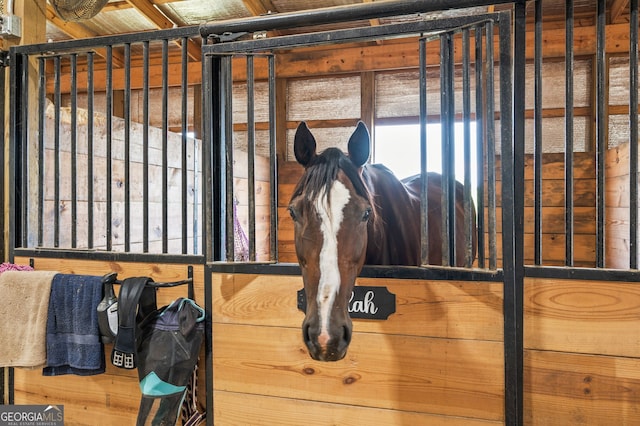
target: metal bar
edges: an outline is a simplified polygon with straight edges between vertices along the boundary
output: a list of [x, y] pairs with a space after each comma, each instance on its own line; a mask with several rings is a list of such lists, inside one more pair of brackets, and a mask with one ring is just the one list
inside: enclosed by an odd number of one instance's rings
[[225, 151], [225, 157], [226, 165], [222, 177], [224, 180], [224, 207], [225, 215], [223, 216], [226, 220], [225, 229], [226, 245], [224, 261], [234, 261], [235, 257], [233, 205], [234, 201], [233, 168], [233, 116], [232, 111], [233, 95], [232, 56], [224, 56], [222, 60], [223, 70], [222, 74], [223, 78], [223, 89], [224, 103], [225, 107], [223, 111], [224, 127], [224, 131], [221, 135], [224, 140], [222, 144]]
[[606, 0], [598, 0], [597, 5], [596, 36], [596, 99], [595, 103], [596, 113], [596, 230], [596, 267], [604, 267], [605, 261], [604, 255], [605, 193], [605, 158], [607, 146], [606, 97], [606, 67], [607, 67], [605, 30], [606, 26]]
[[493, 19], [493, 14], [482, 14], [484, 15], [466, 16], [434, 20], [424, 20], [394, 24], [388, 24], [370, 27], [363, 27], [340, 30], [334, 30], [311, 33], [296, 34], [271, 38], [219, 43], [203, 46], [203, 52], [208, 54], [215, 53], [234, 53], [264, 51], [268, 51], [272, 49], [284, 49], [310, 45], [333, 44], [369, 40], [374, 39], [378, 40], [388, 37], [397, 37], [404, 34], [418, 34], [431, 33], [436, 39], [443, 31], [453, 34], [461, 31], [464, 27], [476, 25]]
[[451, 143], [450, 139], [453, 132], [453, 128], [450, 104], [453, 100], [452, 86], [453, 70], [450, 69], [452, 65], [451, 52], [452, 41], [450, 33], [445, 33], [440, 36], [440, 53], [441, 59], [440, 68], [441, 100], [441, 137], [442, 169], [441, 186], [442, 190], [441, 203], [442, 227], [441, 225], [442, 261], [442, 265], [447, 267], [455, 263], [455, 256], [451, 255], [449, 243], [450, 217], [449, 207], [450, 208], [449, 200], [451, 196], [449, 192], [450, 188], [448, 182], [450, 174], [449, 170], [451, 158], [449, 152]]
[[[226, 234], [225, 220], [226, 214], [224, 201], [226, 168], [224, 138], [225, 127], [224, 112], [226, 108], [225, 101], [224, 69], [222, 57], [212, 57], [207, 63], [206, 72], [210, 74], [211, 84], [202, 92], [206, 99], [211, 99], [211, 109], [203, 119], [207, 131], [206, 137], [210, 137], [209, 141], [203, 140], [203, 156], [206, 150], [211, 150], [211, 159], [207, 158], [204, 165], [211, 168], [207, 171], [210, 173], [209, 179], [211, 184], [204, 180], [205, 191], [211, 190], [210, 203], [207, 203], [207, 214], [210, 219], [211, 230], [208, 234], [212, 240], [210, 250], [207, 255], [207, 259], [213, 261], [225, 260]], [[204, 106], [209, 106], [207, 101]]]
[[9, 390], [8, 401], [9, 405], [13, 405], [15, 402], [15, 371], [13, 367], [9, 367], [8, 370], [8, 384]]
[[169, 130], [168, 125], [168, 100], [169, 96], [168, 91], [168, 40], [163, 38], [162, 43], [162, 253], [168, 253], [168, 134]]
[[73, 52], [70, 56], [71, 91], [70, 96], [71, 111], [70, 136], [71, 174], [70, 180], [71, 198], [71, 248], [77, 248], [77, 178], [78, 174], [77, 153], [77, 64], [77, 54]]
[[638, 0], [630, 0], [629, 8], [630, 12], [629, 83], [630, 93], [629, 108], [630, 130], [630, 167], [629, 171], [630, 177], [630, 200], [629, 198], [630, 218], [629, 243], [630, 269], [638, 269], [638, 29], [639, 25], [638, 10]]
[[88, 113], [87, 126], [87, 247], [90, 249], [94, 247], [94, 52], [87, 53], [87, 109]]
[[[44, 189], [45, 177], [45, 156], [46, 108], [46, 84], [45, 63], [46, 59], [42, 57], [38, 59], [39, 66], [39, 70], [38, 121], [38, 201], [37, 199], [38, 206], [37, 215], [38, 225], [37, 246], [41, 247], [43, 245], [44, 227], [44, 211], [45, 193]], [[0, 96], [0, 102], [3, 109], [5, 103], [3, 100], [5, 96]], [[4, 77], [4, 66], [0, 71]], [[3, 127], [4, 125], [4, 120], [0, 120]], [[2, 131], [1, 135], [4, 135], [4, 131]], [[5, 193], [2, 189], [0, 193]], [[2, 202], [0, 205], [5, 206]], [[3, 219], [5, 215], [1, 215]], [[5, 229], [2, 226], [0, 229]]]
[[[21, 230], [20, 234], [21, 238], [21, 247], [28, 247], [29, 225], [28, 217], [29, 195], [29, 172], [28, 168], [29, 162], [28, 158], [29, 152], [29, 100], [29, 66], [25, 65], [25, 71], [21, 76], [21, 85], [20, 96], [21, 100], [19, 106], [21, 110], [21, 118], [24, 122], [18, 145], [19, 150], [16, 154], [21, 160], [20, 171], [19, 169], [20, 179], [21, 197], [20, 222]], [[24, 65], [28, 63], [28, 57], [21, 54]]]
[[[202, 100], [203, 104], [202, 113], [202, 148], [203, 220], [202, 228], [203, 238], [203, 255], [208, 263], [218, 258], [218, 247], [217, 242], [220, 229], [220, 217], [216, 208], [216, 199], [218, 192], [213, 186], [218, 184], [213, 160], [218, 153], [213, 144], [213, 135], [219, 126], [218, 121], [215, 117], [219, 109], [219, 93], [218, 89], [219, 81], [219, 57], [203, 56], [202, 65]], [[212, 397], [207, 395], [207, 402]]]
[[64, 259], [91, 260], [97, 260], [109, 262], [129, 262], [159, 264], [169, 264], [173, 263], [178, 264], [201, 264], [205, 263], [203, 256], [160, 254], [133, 252], [126, 253], [121, 251], [108, 252], [101, 250], [90, 251], [82, 250], [68, 250], [27, 248], [27, 249], [17, 248], [15, 256], [26, 257]]
[[[21, 80], [20, 76], [23, 71], [23, 65], [19, 54], [12, 59], [12, 65], [9, 69], [10, 73], [9, 84], [10, 103], [13, 104], [14, 108], [9, 108], [10, 122], [8, 148], [8, 157], [4, 158], [4, 151], [2, 154], [4, 160], [12, 159], [8, 162], [8, 178], [7, 187], [9, 188], [8, 193], [9, 218], [8, 223], [3, 223], [8, 229], [8, 241], [9, 259], [13, 259], [14, 250], [17, 245], [20, 228], [18, 224], [18, 213], [21, 209], [20, 200], [16, 184], [18, 179], [15, 177], [18, 164], [13, 159], [17, 158], [16, 154], [18, 150], [16, 141], [19, 137], [22, 127], [22, 121], [18, 109], [20, 101], [17, 95], [20, 93], [18, 85]], [[4, 86], [0, 90], [4, 92]], [[2, 139], [5, 133], [3, 131]]]
[[[184, 37], [181, 43], [181, 132], [181, 221], [181, 236], [182, 234], [181, 249], [183, 254], [187, 254], [188, 250], [188, 229], [187, 225], [188, 217], [187, 213], [188, 197], [188, 167], [187, 163], [188, 123], [188, 105], [187, 101], [188, 89], [188, 38]], [[194, 196], [194, 206], [197, 202], [196, 197]], [[194, 213], [194, 224], [196, 220], [196, 216]], [[194, 159], [196, 158], [194, 148]], [[194, 187], [194, 193], [195, 195], [195, 185]], [[196, 237], [194, 231], [194, 238]]]
[[573, 180], [574, 174], [573, 170], [574, 162], [574, 84], [573, 76], [574, 68], [574, 53], [573, 49], [574, 35], [574, 13], [573, 0], [567, 0], [565, 3], [566, 34], [565, 39], [565, 160], [565, 239], [565, 266], [573, 266], [574, 212], [574, 189]]
[[[487, 146], [487, 164], [495, 164], [496, 153], [495, 150], [495, 101], [494, 78], [494, 50], [493, 43], [486, 42], [486, 67], [485, 71], [486, 77], [486, 85], [485, 90], [487, 102], [486, 123], [487, 128], [486, 132]], [[497, 204], [496, 199], [496, 171], [495, 166], [487, 168], [488, 204], [488, 223], [489, 245], [489, 268], [493, 270], [497, 269], [497, 219], [496, 208]], [[486, 26], [486, 37], [487, 41], [494, 40], [494, 26], [493, 22], [488, 22]]]
[[443, 245], [443, 265], [448, 266], [456, 265], [456, 253], [458, 249], [455, 239], [456, 235], [455, 225], [456, 221], [456, 202], [455, 151], [455, 78], [454, 45], [453, 34], [447, 33], [444, 38], [445, 50], [443, 55], [445, 63], [443, 74], [444, 79], [442, 88], [443, 98], [442, 102], [446, 110], [443, 117], [442, 132], [442, 191], [443, 233], [442, 239]]
[[304, 26], [347, 22], [418, 13], [424, 13], [449, 9], [454, 9], [485, 5], [508, 3], [508, 1], [446, 0], [416, 0], [412, 1], [400, 1], [354, 4], [310, 10], [264, 15], [250, 19], [233, 19], [207, 23], [200, 26], [200, 34], [204, 38], [214, 35], [221, 35], [227, 33], [235, 33], [282, 29]]
[[[469, 28], [462, 31], [462, 52], [463, 56], [462, 71], [462, 80], [463, 88], [462, 92], [463, 100], [463, 139], [464, 177], [464, 193], [463, 197], [465, 234], [465, 267], [471, 267], [474, 261], [473, 242], [474, 235], [473, 218], [471, 191], [472, 186], [471, 181], [471, 107], [470, 58], [470, 39]], [[462, 247], [458, 249], [462, 250]]]
[[124, 176], [125, 180], [124, 187], [124, 252], [130, 252], [131, 227], [130, 176], [130, 151], [131, 101], [131, 44], [127, 42], [124, 46], [124, 67], [125, 71], [124, 108]]
[[143, 179], [142, 183], [143, 187], [143, 198], [142, 202], [143, 218], [142, 222], [143, 238], [143, 253], [149, 253], [149, 126], [150, 128], [149, 119], [149, 42], [145, 40], [142, 44], [143, 48], [143, 106], [142, 116], [143, 132]]
[[60, 88], [61, 68], [60, 57], [56, 56], [54, 59], [54, 131], [54, 200], [53, 208], [54, 224], [54, 247], [59, 247], [60, 223], [60, 164], [60, 119], [61, 97]]
[[[0, 206], [5, 206], [5, 174], [4, 170], [7, 165], [5, 161], [5, 147], [7, 147], [5, 134], [6, 130], [5, 126], [6, 114], [6, 79], [7, 67], [6, 63], [7, 57], [7, 52], [0, 52], [0, 117], [4, 117], [0, 122], [0, 141], [2, 148], [0, 151], [0, 164], [2, 164], [3, 170], [0, 174]], [[4, 231], [0, 233], [0, 257], [3, 261], [7, 260], [5, 249], [5, 213], [0, 214], [0, 229]], [[4, 374], [5, 368], [0, 368], [0, 401], [4, 401]], [[9, 170], [11, 174], [11, 167], [9, 164]], [[10, 188], [9, 186], [9, 192], [13, 192]]]
[[505, 424], [516, 425], [523, 425], [524, 390], [523, 381], [523, 323], [524, 247], [523, 243], [524, 203], [524, 110], [525, 88], [526, 4], [525, 0], [519, 0], [514, 5], [513, 34], [508, 13], [500, 22], [500, 80], [501, 108], [503, 184], [502, 200], [503, 212], [503, 267], [505, 279], [504, 286], [505, 403]]
[[542, 68], [543, 56], [542, 52], [543, 32], [543, 13], [542, 15], [543, 0], [536, 0], [535, 6], [534, 53], [534, 155], [533, 159], [534, 163], [534, 263], [537, 265], [542, 265], [542, 170], [543, 139], [542, 126], [543, 121], [542, 110], [543, 89]]
[[269, 73], [268, 77], [269, 97], [269, 138], [270, 156], [269, 160], [270, 174], [270, 204], [271, 208], [270, 215], [270, 261], [278, 261], [278, 212], [277, 208], [278, 202], [277, 194], [278, 190], [277, 159], [276, 138], [277, 140], [276, 128], [277, 124], [276, 119], [276, 69], [275, 56], [272, 54], [268, 56], [268, 67]]
[[255, 227], [256, 216], [255, 211], [256, 207], [255, 196], [255, 110], [254, 63], [254, 57], [248, 54], [247, 59], [247, 152], [248, 174], [248, 210], [249, 218], [248, 222], [249, 258], [250, 261], [256, 261], [256, 246], [255, 242], [256, 236]]
[[478, 249], [477, 261], [478, 267], [484, 268], [486, 264], [485, 243], [485, 233], [486, 229], [485, 220], [485, 177], [484, 168], [486, 163], [488, 167], [495, 167], [494, 162], [485, 161], [485, 137], [484, 137], [486, 129], [485, 121], [484, 106], [487, 100], [484, 96], [483, 55], [483, 26], [477, 26], [475, 30], [475, 63], [474, 67], [475, 75], [475, 96], [476, 148], [476, 169], [477, 185], [476, 192], [477, 214], [477, 251]]
[[105, 246], [107, 251], [112, 251], [112, 213], [113, 209], [112, 202], [112, 146], [113, 94], [113, 48], [109, 44], [106, 49], [106, 77], [105, 102], [106, 104], [105, 109], [106, 121], [105, 162], [106, 168], [105, 172], [106, 178], [106, 204], [105, 213], [106, 217], [105, 232]]
[[429, 236], [429, 231], [428, 210], [429, 212], [428, 197], [427, 148], [427, 117], [428, 113], [427, 108], [427, 64], [426, 45], [427, 41], [423, 36], [419, 41], [419, 62], [420, 106], [420, 153], [421, 187], [421, 209], [420, 213], [421, 219], [421, 265], [429, 265]]
[[[55, 42], [56, 52], [92, 50], [96, 47], [110, 46], [137, 43], [141, 43], [145, 41], [155, 41], [162, 38], [171, 39], [177, 39], [185, 37], [195, 37], [199, 35], [199, 26], [186, 26], [154, 31], [143, 31], [126, 34], [121, 34], [95, 37], [82, 39], [59, 41]], [[52, 43], [46, 42], [12, 47], [12, 50], [24, 54], [39, 54], [51, 51]]]
[[442, 158], [446, 158], [447, 168], [443, 168], [443, 173], [445, 177], [445, 184], [449, 186], [446, 192], [446, 198], [448, 205], [448, 228], [447, 232], [448, 238], [449, 262], [448, 265], [453, 266], [457, 265], [457, 251], [464, 249], [456, 245], [456, 218], [457, 214], [456, 203], [457, 196], [456, 165], [456, 117], [455, 94], [455, 48], [454, 35], [452, 32], [448, 40], [448, 70], [447, 89], [449, 99], [447, 103], [448, 109], [448, 119], [445, 130], [447, 133], [446, 143], [448, 148], [442, 152], [447, 154]]

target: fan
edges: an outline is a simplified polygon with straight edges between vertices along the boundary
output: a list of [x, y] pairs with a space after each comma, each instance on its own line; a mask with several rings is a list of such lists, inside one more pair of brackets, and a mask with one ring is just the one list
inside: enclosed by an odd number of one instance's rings
[[65, 21], [76, 21], [90, 19], [99, 13], [100, 10], [107, 4], [109, 0], [49, 0], [58, 15]]

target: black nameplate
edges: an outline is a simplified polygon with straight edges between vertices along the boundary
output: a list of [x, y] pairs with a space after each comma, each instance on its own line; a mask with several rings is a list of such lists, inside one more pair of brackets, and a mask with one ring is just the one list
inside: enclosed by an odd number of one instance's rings
[[[355, 286], [352, 293], [349, 304], [349, 313], [351, 318], [385, 320], [396, 311], [396, 298], [395, 294], [389, 292], [386, 287], [368, 286]], [[303, 288], [297, 292], [297, 302], [298, 309], [304, 312], [306, 311], [306, 294]]]

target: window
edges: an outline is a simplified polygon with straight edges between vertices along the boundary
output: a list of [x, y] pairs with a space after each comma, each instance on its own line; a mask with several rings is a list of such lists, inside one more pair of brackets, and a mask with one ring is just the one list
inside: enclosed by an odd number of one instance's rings
[[[420, 124], [410, 124], [408, 125], [392, 125], [376, 126], [375, 131], [374, 151], [373, 162], [383, 164], [393, 171], [396, 176], [400, 179], [420, 173]], [[442, 173], [441, 135], [441, 127], [440, 123], [427, 124], [427, 171]], [[464, 127], [462, 122], [455, 122], [455, 176], [459, 182], [464, 183]], [[476, 127], [475, 122], [470, 122], [471, 146], [471, 178], [472, 188], [476, 188], [477, 178], [476, 139]]]

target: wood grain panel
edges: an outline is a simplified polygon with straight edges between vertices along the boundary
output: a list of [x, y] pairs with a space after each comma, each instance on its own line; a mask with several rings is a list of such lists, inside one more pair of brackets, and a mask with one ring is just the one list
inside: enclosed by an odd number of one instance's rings
[[41, 369], [33, 370], [15, 369], [14, 381], [15, 387], [15, 404], [57, 404], [64, 405], [65, 417], [65, 424], [74, 425], [114, 425], [135, 424], [140, 400], [140, 393], [137, 375], [135, 371], [126, 376], [122, 374], [104, 374], [92, 376], [81, 376], [69, 375], [50, 377], [43, 377]]
[[230, 426], [263, 425], [298, 426], [303, 422], [307, 426], [318, 425], [333, 425], [350, 426], [373, 425], [418, 425], [441, 426], [474, 426], [503, 424], [502, 422], [469, 418], [433, 415], [424, 413], [373, 408], [332, 403], [325, 403], [295, 399], [242, 394], [232, 392], [216, 391], [214, 395], [215, 402], [214, 417], [214, 422]]
[[[358, 278], [357, 285], [386, 286], [391, 293], [396, 294], [396, 312], [384, 321], [354, 320], [354, 330], [360, 332], [450, 338], [476, 339], [503, 341], [502, 283], [467, 282], [457, 281], [425, 281], [413, 280]], [[299, 329], [305, 315], [296, 308], [296, 291], [304, 287], [300, 276], [286, 276], [235, 274], [213, 274], [213, 322], [261, 326], [279, 326]]]
[[640, 315], [640, 287], [635, 283], [570, 280], [563, 281], [527, 278], [525, 282], [524, 307], [525, 311], [525, 347], [532, 349], [632, 357], [640, 357], [640, 329], [636, 326]]
[[640, 360], [636, 358], [586, 355], [543, 351], [526, 350], [524, 364], [525, 410], [525, 424], [532, 426], [538, 425], [640, 425]]
[[[155, 264], [87, 260], [44, 258], [34, 258], [34, 268], [38, 270], [49, 270], [67, 274], [102, 275], [112, 272], [117, 272], [119, 280], [129, 277], [148, 276], [159, 282], [165, 282], [182, 280], [188, 277], [188, 265], [159, 263]], [[194, 269], [194, 284], [195, 300], [204, 307], [204, 267], [200, 265], [192, 265]], [[178, 297], [186, 297], [186, 286], [177, 286], [179, 287], [161, 289], [158, 293], [158, 304], [168, 303]], [[23, 257], [15, 257], [15, 264], [29, 265], [29, 258]]]
[[373, 334], [356, 332], [347, 356], [339, 362], [326, 363], [310, 360], [297, 329], [267, 326], [254, 326], [214, 323], [214, 350], [215, 390], [252, 394], [426, 413], [496, 420], [503, 419], [503, 347], [501, 342], [425, 338], [410, 336]]

